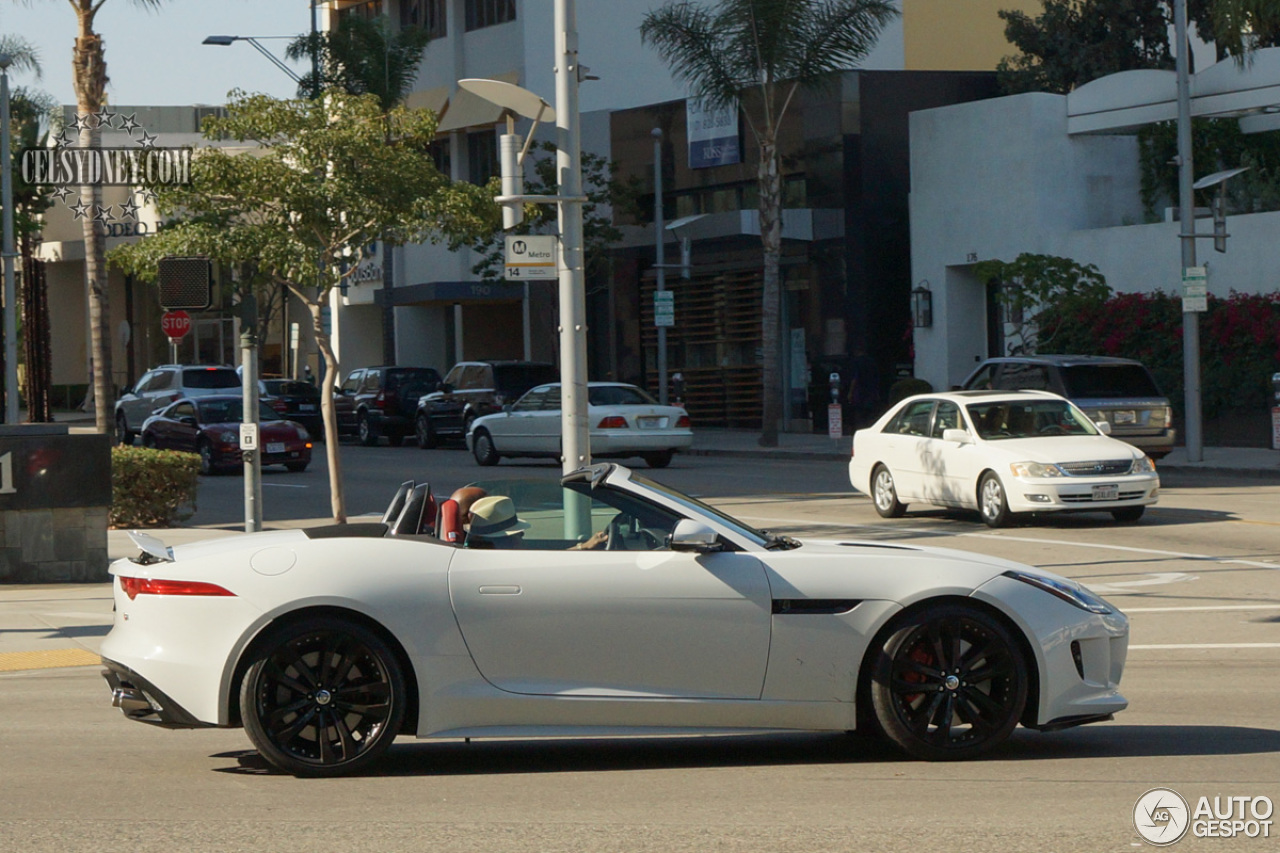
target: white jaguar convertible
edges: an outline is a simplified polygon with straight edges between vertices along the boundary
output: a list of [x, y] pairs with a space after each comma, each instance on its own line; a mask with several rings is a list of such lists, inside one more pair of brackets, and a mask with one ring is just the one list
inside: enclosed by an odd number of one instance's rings
[[131, 719], [172, 728], [240, 725], [269, 764], [300, 777], [362, 772], [402, 734], [425, 738], [629, 735], [777, 730], [872, 731], [919, 759], [940, 760], [975, 757], [1001, 745], [1018, 724], [1045, 731], [1108, 719], [1128, 704], [1117, 690], [1129, 642], [1126, 616], [1076, 582], [1038, 569], [969, 553], [879, 542], [797, 540], [759, 530], [616, 464], [597, 464], [555, 480], [481, 482], [492, 504], [510, 507], [501, 547], [477, 547], [475, 519], [469, 543], [453, 501], [435, 502], [427, 486], [404, 483], [382, 521], [252, 534], [171, 548], [146, 534], [134, 534], [142, 554], [113, 563], [115, 618], [101, 649], [114, 704]]

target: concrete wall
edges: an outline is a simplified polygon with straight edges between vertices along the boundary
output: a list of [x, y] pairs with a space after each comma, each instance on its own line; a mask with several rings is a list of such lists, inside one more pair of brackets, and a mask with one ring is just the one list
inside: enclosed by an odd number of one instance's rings
[[443, 375], [453, 362], [453, 353], [448, 350], [446, 336], [442, 333], [452, 322], [452, 306], [439, 304], [435, 305], [399, 307], [395, 309], [396, 362], [401, 365], [434, 367]]

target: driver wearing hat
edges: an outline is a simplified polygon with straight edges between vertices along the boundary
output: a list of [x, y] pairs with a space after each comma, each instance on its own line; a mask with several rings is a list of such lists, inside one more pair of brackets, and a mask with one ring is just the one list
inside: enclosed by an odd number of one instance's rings
[[[470, 524], [466, 541], [467, 547], [505, 549], [520, 548], [524, 533], [531, 525], [517, 517], [514, 505], [508, 496], [487, 496], [476, 500], [470, 507]], [[600, 531], [585, 541], [570, 547], [569, 550], [592, 550], [605, 543], [607, 537], [605, 531]]]

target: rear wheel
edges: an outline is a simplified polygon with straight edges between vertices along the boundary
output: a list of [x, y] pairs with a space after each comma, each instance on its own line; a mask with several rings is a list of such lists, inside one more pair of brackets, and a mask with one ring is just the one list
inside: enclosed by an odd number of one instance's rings
[[872, 496], [875, 509], [880, 516], [886, 518], [900, 518], [905, 512], [907, 505], [899, 501], [891, 472], [882, 464], [876, 466], [872, 476]]
[[1115, 521], [1121, 523], [1131, 523], [1136, 522], [1143, 517], [1145, 510], [1145, 506], [1135, 506], [1112, 510], [1111, 513]]
[[672, 460], [674, 454], [673, 450], [667, 450], [645, 453], [641, 455], [649, 468], [664, 468], [668, 466]]
[[203, 439], [199, 442], [197, 449], [200, 459], [200, 474], [211, 475], [218, 473], [218, 469], [214, 461], [212, 444], [207, 440]]
[[478, 464], [485, 467], [497, 465], [501, 458], [494, 445], [491, 437], [487, 430], [481, 429], [475, 433], [473, 440], [473, 454]]
[[415, 432], [419, 448], [424, 449], [434, 449], [438, 444], [438, 439], [431, 425], [430, 419], [425, 415], [418, 415], [415, 421]]
[[360, 443], [365, 446], [375, 446], [378, 442], [379, 434], [377, 430], [370, 422], [366, 413], [360, 413], [358, 417], [357, 429], [357, 433]]
[[362, 626], [333, 618], [320, 618], [278, 629], [260, 646], [241, 684], [241, 709], [246, 732], [264, 759], [279, 769], [296, 776], [319, 777], [344, 775], [363, 770], [384, 754], [394, 740], [404, 720], [407, 699], [404, 676], [395, 654], [381, 638]]
[[1029, 680], [1026, 660], [1016, 640], [1004, 624], [987, 612], [967, 605], [930, 606], [899, 621], [883, 644], [872, 669], [870, 691], [877, 721], [886, 736], [911, 756], [926, 760], [953, 760], [977, 757], [1004, 742], [1018, 723], [1025, 707]]
[[996, 474], [989, 471], [983, 475], [979, 487], [979, 508], [982, 519], [986, 525], [992, 528], [999, 528], [1007, 525], [1012, 521], [1014, 514], [1009, 510], [1002, 483]]

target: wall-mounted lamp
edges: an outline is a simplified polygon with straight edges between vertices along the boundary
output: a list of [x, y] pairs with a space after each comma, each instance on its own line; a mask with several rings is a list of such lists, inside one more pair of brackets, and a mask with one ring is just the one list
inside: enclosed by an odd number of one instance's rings
[[922, 280], [911, 292], [911, 310], [914, 327], [921, 328], [931, 327], [933, 322], [932, 301], [932, 294], [927, 280]]

